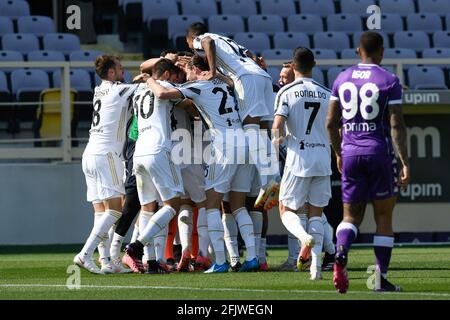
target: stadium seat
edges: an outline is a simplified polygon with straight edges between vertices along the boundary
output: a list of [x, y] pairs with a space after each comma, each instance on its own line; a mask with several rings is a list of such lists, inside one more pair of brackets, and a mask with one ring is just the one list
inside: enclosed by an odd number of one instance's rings
[[360, 58], [356, 50], [357, 49], [345, 49], [341, 51], [341, 58], [344, 59], [358, 59]]
[[36, 116], [36, 112], [39, 102], [40, 93], [44, 90], [50, 87], [48, 74], [41, 70], [29, 69], [31, 70], [21, 69], [11, 72], [11, 83], [12, 93], [15, 97], [16, 101], [21, 102], [35, 102], [37, 105], [18, 105], [16, 108], [16, 119], [18, 123], [17, 128], [18, 130], [20, 127], [19, 123], [25, 121], [28, 122], [34, 122]]
[[328, 69], [327, 74], [327, 86], [330, 88], [334, 87], [333, 86], [333, 84], [336, 79], [341, 72], [346, 70], [349, 66], [345, 66], [343, 67], [332, 67]]
[[434, 66], [430, 66], [422, 67], [416, 66], [412, 67], [408, 70], [408, 74], [409, 84], [410, 88], [417, 90], [430, 89], [447, 89], [445, 82], [445, 78], [443, 70], [441, 68]]
[[342, 13], [351, 14], [356, 14], [362, 16], [366, 15], [367, 8], [370, 6], [375, 4], [375, 0], [347, 0], [339, 2], [341, 3], [341, 11]]
[[[449, 13], [450, 11], [450, 1], [446, 0], [418, 0], [418, 12], [423, 13], [434, 13], [442, 15], [442, 14]], [[447, 23], [447, 30], [450, 27]]]
[[[92, 102], [93, 96], [93, 89], [91, 83], [91, 77], [90, 73], [86, 70], [82, 69], [72, 69], [70, 72], [70, 79], [71, 89], [76, 90], [77, 94], [77, 101], [86, 102]], [[86, 122], [90, 122], [92, 119], [92, 105], [81, 104], [76, 106], [76, 117], [77, 121]], [[53, 82], [53, 87], [60, 88], [61, 84], [61, 71], [57, 71], [52, 74]]]
[[205, 17], [212, 15], [217, 15], [218, 13], [217, 5], [215, 0], [182, 0], [181, 2], [182, 14], [187, 15], [195, 15]]
[[221, 2], [222, 14], [231, 15], [239, 15], [243, 17], [244, 17], [257, 14], [257, 9], [256, 2], [253, 0], [222, 0]]
[[442, 30], [442, 24], [439, 15], [431, 13], [426, 14], [424, 13], [417, 14], [409, 14], [406, 19], [407, 25], [407, 30], [412, 31], [419, 31], [432, 32]]
[[[0, 51], [0, 62], [13, 61], [22, 61], [24, 60], [23, 56], [20, 52], [16, 51], [8, 51], [4, 50], [6, 51]], [[15, 68], [12, 68], [2, 67], [0, 70], [5, 71], [10, 71]]]
[[323, 16], [327, 16], [336, 12], [335, 9], [334, 1], [332, 0], [300, 0], [300, 13], [305, 14], [305, 13], [312, 14], [318, 14]]
[[[39, 97], [39, 106], [36, 112], [36, 116], [33, 128], [34, 130], [34, 137], [37, 139], [57, 139], [61, 138], [62, 104], [61, 105], [62, 96], [61, 89], [47, 89], [42, 91]], [[71, 90], [70, 95], [70, 110], [72, 138], [76, 137], [76, 124], [74, 121], [74, 103], [78, 94]], [[53, 141], [48, 141], [46, 142], [41, 142], [35, 143], [36, 146], [43, 147], [57, 146], [59, 142]]]
[[[417, 54], [415, 50], [406, 48], [393, 48], [389, 49], [385, 49], [384, 54], [384, 58], [387, 59], [415, 59], [417, 58]], [[415, 65], [405, 64], [407, 65], [403, 65], [404, 69], [408, 69], [412, 66], [414, 66]]]
[[254, 53], [261, 53], [263, 50], [270, 49], [270, 40], [268, 36], [266, 34], [262, 33], [237, 33], [234, 38], [234, 39], [238, 44], [243, 46], [248, 49]]
[[67, 33], [56, 33], [52, 34], [48, 34], [44, 36], [43, 41], [44, 49], [49, 50], [60, 51], [67, 55], [74, 51], [77, 51], [81, 49], [80, 45], [80, 41], [79, 37], [73, 34]]
[[[337, 55], [335, 51], [330, 49], [312, 49], [312, 51], [314, 54], [315, 60], [322, 60], [333, 59], [337, 59]], [[317, 69], [326, 70], [332, 66], [330, 65], [321, 65], [317, 67]]]
[[280, 77], [279, 76], [281, 69], [281, 67], [279, 67], [269, 66], [267, 69], [267, 73], [271, 76], [272, 80], [272, 83], [277, 83]]
[[260, 32], [267, 33], [270, 35], [274, 34], [278, 32], [284, 32], [284, 26], [283, 19], [277, 15], [273, 15], [269, 14], [267, 15], [263, 15], [253, 15], [248, 18], [248, 32]]
[[[360, 32], [356, 32], [352, 35], [353, 45], [354, 48], [357, 48], [359, 45], [360, 38], [363, 33], [364, 32], [358, 31]], [[389, 48], [390, 46], [389, 39], [388, 35], [383, 32], [379, 32], [378, 30], [378, 32], [383, 38], [383, 43], [385, 48]]]
[[433, 39], [434, 47], [449, 48], [450, 48], [450, 31], [435, 31], [433, 35]]
[[[33, 51], [28, 53], [28, 61], [65, 61], [65, 59], [64, 54], [58, 51]], [[59, 68], [49, 67], [45, 68], [38, 68], [47, 72], [52, 72], [56, 70], [59, 70]]]
[[177, 4], [175, 0], [144, 0], [143, 3], [143, 21], [148, 22], [152, 19], [166, 19], [173, 15], [178, 15], [178, 8]]
[[21, 0], [7, 0], [5, 1], [0, 1], [0, 12], [2, 16], [7, 16], [17, 20], [18, 17], [25, 16], [29, 16], [30, 14], [30, 10], [28, 2]]
[[362, 22], [360, 16], [355, 14], [337, 14], [333, 15], [329, 15], [326, 20], [327, 22], [327, 26], [328, 30], [335, 32], [337, 31], [342, 32], [347, 32], [362, 31]]
[[242, 17], [238, 15], [217, 15], [209, 17], [208, 21], [209, 31], [213, 33], [222, 34], [226, 36], [232, 36], [240, 32], [245, 32], [245, 28], [244, 21]]
[[168, 19], [168, 35], [170, 39], [176, 34], [179, 34], [184, 33], [184, 35], [186, 31], [190, 25], [196, 22], [203, 22], [202, 18], [196, 15], [176, 15], [174, 16], [170, 16]]
[[320, 84], [324, 86], [326, 86], [326, 85], [323, 72], [322, 71], [320, 68], [313, 68], [312, 75], [313, 79]]
[[309, 38], [305, 33], [295, 32], [282, 32], [274, 35], [274, 48], [279, 49], [294, 49], [300, 46], [306, 47], [310, 48], [310, 42]]
[[[10, 106], [2, 105], [0, 108], [0, 121], [7, 122], [7, 130], [10, 134], [14, 132], [14, 124], [13, 111], [14, 107]], [[7, 79], [6, 74], [2, 71], [0, 71], [0, 103], [12, 102], [12, 97], [8, 87]]]
[[23, 55], [31, 51], [35, 51], [40, 49], [39, 46], [39, 40], [35, 35], [31, 34], [24, 34], [17, 33], [13, 34], [7, 34], [3, 35], [2, 40], [2, 46], [3, 50], [16, 51], [20, 51]]
[[54, 22], [51, 18], [44, 16], [28, 16], [26, 17], [20, 17], [17, 22], [18, 28], [18, 32], [23, 33], [32, 33], [38, 36], [42, 36], [48, 33], [52, 33], [56, 32]]
[[[131, 83], [133, 79], [133, 77], [131, 73], [127, 71], [124, 72], [124, 77], [125, 83]], [[100, 78], [96, 73], [94, 76], [95, 84], [95, 86], [101, 85], [100, 84], [102, 80]]]
[[0, 16], [0, 36], [10, 33], [14, 33], [14, 28], [13, 21], [8, 17], [6, 17]]
[[394, 13], [399, 14], [403, 16], [410, 14], [415, 13], [415, 9], [414, 2], [413, 0], [379, 0], [379, 4], [382, 13]]
[[[431, 59], [435, 58], [442, 59], [448, 59], [450, 56], [450, 48], [427, 48], [429, 49], [424, 49], [422, 53], [422, 57], [425, 59]], [[442, 65], [434, 65], [432, 66], [437, 66], [443, 68], [449, 68], [448, 64], [444, 64]]]
[[98, 56], [103, 54], [103, 52], [95, 50], [89, 50], [83, 51], [85, 50], [80, 50], [78, 51], [74, 51], [70, 53], [69, 60], [72, 61], [95, 61]]
[[350, 48], [350, 42], [348, 37], [345, 33], [341, 32], [319, 32], [314, 34], [314, 48], [339, 50], [338, 51], [345, 49]]
[[395, 47], [402, 48], [409, 48], [417, 50], [421, 50], [430, 47], [430, 42], [428, 37], [426, 33], [422, 31], [406, 31], [402, 32], [396, 32], [394, 35], [394, 43]]
[[450, 13], [449, 13], [445, 15], [445, 23], [447, 31], [449, 28], [450, 30]]
[[389, 13], [383, 13], [381, 16], [381, 27], [383, 32], [392, 33], [404, 30], [402, 18], [399, 14]]
[[296, 13], [296, 8], [295, 4], [293, 0], [260, 0], [260, 6], [262, 15], [263, 14], [272, 14], [284, 17], [291, 15]]
[[292, 50], [284, 49], [267, 49], [269, 50], [264, 50], [262, 53], [262, 57], [266, 60], [285, 60], [287, 61], [292, 60], [293, 55], [293, 51]]
[[287, 23], [288, 31], [293, 32], [302, 32], [312, 34], [316, 32], [321, 32], [325, 30], [323, 24], [322, 19], [319, 15], [311, 14], [301, 14], [299, 15], [292, 15], [288, 16]]

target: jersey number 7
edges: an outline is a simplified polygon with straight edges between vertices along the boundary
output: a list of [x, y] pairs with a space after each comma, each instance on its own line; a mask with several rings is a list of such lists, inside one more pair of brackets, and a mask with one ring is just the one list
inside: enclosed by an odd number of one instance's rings
[[311, 133], [312, 126], [314, 122], [320, 107], [320, 103], [318, 102], [305, 102], [304, 107], [307, 110], [311, 108], [313, 108], [312, 112], [309, 119], [306, 132], [306, 135], [310, 135]]

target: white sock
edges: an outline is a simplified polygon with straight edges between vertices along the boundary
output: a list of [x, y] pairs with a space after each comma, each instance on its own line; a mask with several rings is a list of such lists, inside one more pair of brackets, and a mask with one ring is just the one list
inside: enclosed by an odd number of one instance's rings
[[242, 237], [245, 243], [246, 249], [246, 261], [250, 261], [256, 258], [256, 247], [255, 242], [254, 227], [252, 221], [248, 212], [246, 208], [242, 207], [233, 212], [233, 216], [234, 216], [239, 228]]
[[193, 210], [192, 206], [186, 205], [182, 205], [178, 217], [178, 228], [180, 240], [182, 247], [183, 252], [185, 249], [191, 250], [192, 245], [191, 241], [192, 237], [192, 228]]
[[176, 212], [170, 205], [165, 205], [161, 208], [152, 216], [147, 225], [142, 233], [140, 231], [140, 236], [138, 237], [138, 241], [145, 245], [150, 243], [151, 239], [152, 239], [163, 229], [164, 229], [175, 216]]
[[334, 231], [330, 224], [328, 222], [325, 214], [323, 212], [322, 214], [322, 219], [324, 231], [324, 236], [323, 241], [324, 251], [331, 255], [335, 254], [336, 250], [335, 249], [335, 245], [333, 242], [333, 235]]
[[132, 243], [136, 242], [137, 239], [139, 235], [139, 224], [135, 223], [132, 235], [130, 242]]
[[99, 220], [94, 226], [89, 237], [88, 238], [83, 248], [80, 253], [85, 256], [92, 258], [93, 252], [100, 242], [107, 239], [109, 230], [117, 221], [121, 217], [121, 212], [113, 210], [106, 210]]
[[154, 238], [154, 249], [157, 261], [166, 262], [165, 255], [165, 250], [167, 238], [168, 228], [167, 224], [166, 226], [157, 233]]
[[303, 227], [301, 221], [300, 217], [295, 213], [290, 211], [285, 211], [282, 215], [281, 219], [283, 224], [288, 231], [290, 232], [301, 241], [306, 237], [308, 236], [308, 234]]
[[293, 262], [295, 262], [297, 259], [299, 254], [300, 248], [300, 243], [299, 241], [292, 233], [288, 232], [288, 261]]
[[253, 230], [255, 241], [255, 251], [259, 261], [260, 261], [260, 255], [259, 257], [260, 249], [259, 251], [260, 246], [262, 229], [263, 225], [263, 216], [262, 212], [258, 211], [250, 211], [250, 215], [252, 222], [253, 226]]
[[[108, 239], [100, 241], [100, 242], [97, 247], [99, 254], [100, 259], [102, 264], [106, 262], [110, 257], [110, 255], [108, 245]], [[95, 212], [94, 219], [94, 227], [99, 224], [104, 213], [105, 212]]]
[[323, 225], [321, 217], [313, 217], [309, 219], [309, 225], [308, 230], [309, 234], [313, 236], [315, 243], [311, 251], [311, 272], [316, 272], [321, 270], [321, 259], [323, 243], [324, 231]]
[[198, 211], [197, 228], [198, 236], [199, 250], [199, 254], [204, 257], [206, 257], [208, 253], [208, 247], [210, 243], [206, 213], [206, 208], [199, 208]]
[[212, 246], [214, 250], [216, 264], [220, 265], [226, 262], [225, 254], [224, 235], [224, 230], [221, 218], [220, 210], [216, 209], [210, 209], [206, 211], [208, 227], [208, 231]]
[[[139, 234], [143, 233], [149, 221], [154, 214], [154, 212], [141, 211], [139, 215], [139, 225], [137, 234], [139, 235]], [[155, 260], [155, 258], [154, 239], [153, 238], [146, 244], [144, 244], [144, 254], [142, 260], [144, 261]], [[137, 236], [136, 238], [135, 242], [137, 240]]]
[[111, 244], [111, 251], [110, 249], [111, 256], [111, 260], [114, 261], [119, 260], [120, 258], [120, 254], [124, 238], [124, 237], [116, 233], [114, 233], [113, 238]]
[[260, 263], [262, 263], [266, 262], [266, 250], [267, 242], [266, 238], [260, 238], [259, 255], [259, 259]]
[[233, 215], [227, 213], [222, 215], [222, 219], [224, 230], [224, 240], [228, 253], [230, 257], [231, 265], [233, 266], [240, 261], [238, 245], [237, 236], [238, 238], [238, 228], [237, 224]]

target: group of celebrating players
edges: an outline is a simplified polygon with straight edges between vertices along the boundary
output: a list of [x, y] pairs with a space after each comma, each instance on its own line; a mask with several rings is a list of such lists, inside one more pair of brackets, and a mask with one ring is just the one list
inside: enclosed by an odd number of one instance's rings
[[[82, 165], [87, 185], [87, 200], [93, 204], [95, 215], [92, 231], [80, 253], [74, 259], [75, 263], [93, 273], [162, 273], [196, 271], [207, 273], [267, 271], [266, 250], [267, 212], [278, 204], [282, 222], [290, 234], [289, 258], [280, 270], [310, 270], [311, 280], [321, 280], [321, 271], [334, 269], [333, 284], [340, 293], [348, 291], [347, 256], [362, 220], [367, 202], [373, 202], [377, 227], [374, 246], [378, 274], [375, 289], [379, 291], [396, 291], [401, 290], [386, 279], [393, 244], [392, 213], [399, 187], [405, 187], [409, 180], [409, 169], [406, 148], [406, 130], [401, 109], [402, 88], [397, 77], [379, 66], [383, 56], [383, 39], [376, 31], [362, 34], [358, 50], [363, 62], [340, 73], [331, 91], [311, 78], [315, 60], [311, 50], [300, 47], [294, 51], [292, 62], [285, 65], [280, 75], [279, 88], [274, 87], [262, 59], [229, 38], [210, 33], [203, 23], [194, 23], [187, 31], [186, 40], [193, 53], [164, 52], [161, 57], [148, 60], [141, 64], [142, 73], [130, 84], [123, 83], [124, 70], [115, 56], [100, 55], [95, 62], [96, 72], [103, 81], [95, 88], [93, 120], [88, 144], [83, 155]], [[333, 245], [333, 231], [322, 211], [331, 198], [331, 146], [334, 151], [342, 178], [344, 218], [336, 231], [337, 244]], [[137, 215], [132, 240], [121, 257], [123, 241]], [[178, 236], [182, 251], [178, 263], [173, 263], [173, 241]], [[239, 263], [238, 233], [242, 237], [246, 250], [245, 262]], [[101, 269], [93, 260], [95, 248], [99, 250]], [[402, 164], [398, 175], [394, 146]]]

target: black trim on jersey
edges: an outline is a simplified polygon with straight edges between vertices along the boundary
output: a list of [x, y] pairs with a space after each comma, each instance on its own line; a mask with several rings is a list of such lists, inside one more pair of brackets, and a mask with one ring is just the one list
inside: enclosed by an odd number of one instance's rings
[[329, 92], [330, 94], [332, 91], [330, 89], [324, 86], [313, 80], [312, 83]]
[[131, 88], [128, 87], [124, 88], [124, 89], [120, 91], [119, 96], [121, 97]]
[[190, 87], [185, 88], [193, 92], [198, 95], [202, 94], [201, 93], [201, 89]]
[[277, 99], [275, 104], [276, 108], [275, 110], [278, 110], [278, 107], [281, 96], [284, 92], [293, 87], [297, 85], [303, 84], [303, 81], [299, 80], [298, 82], [296, 81], [281, 88], [277, 94]]

